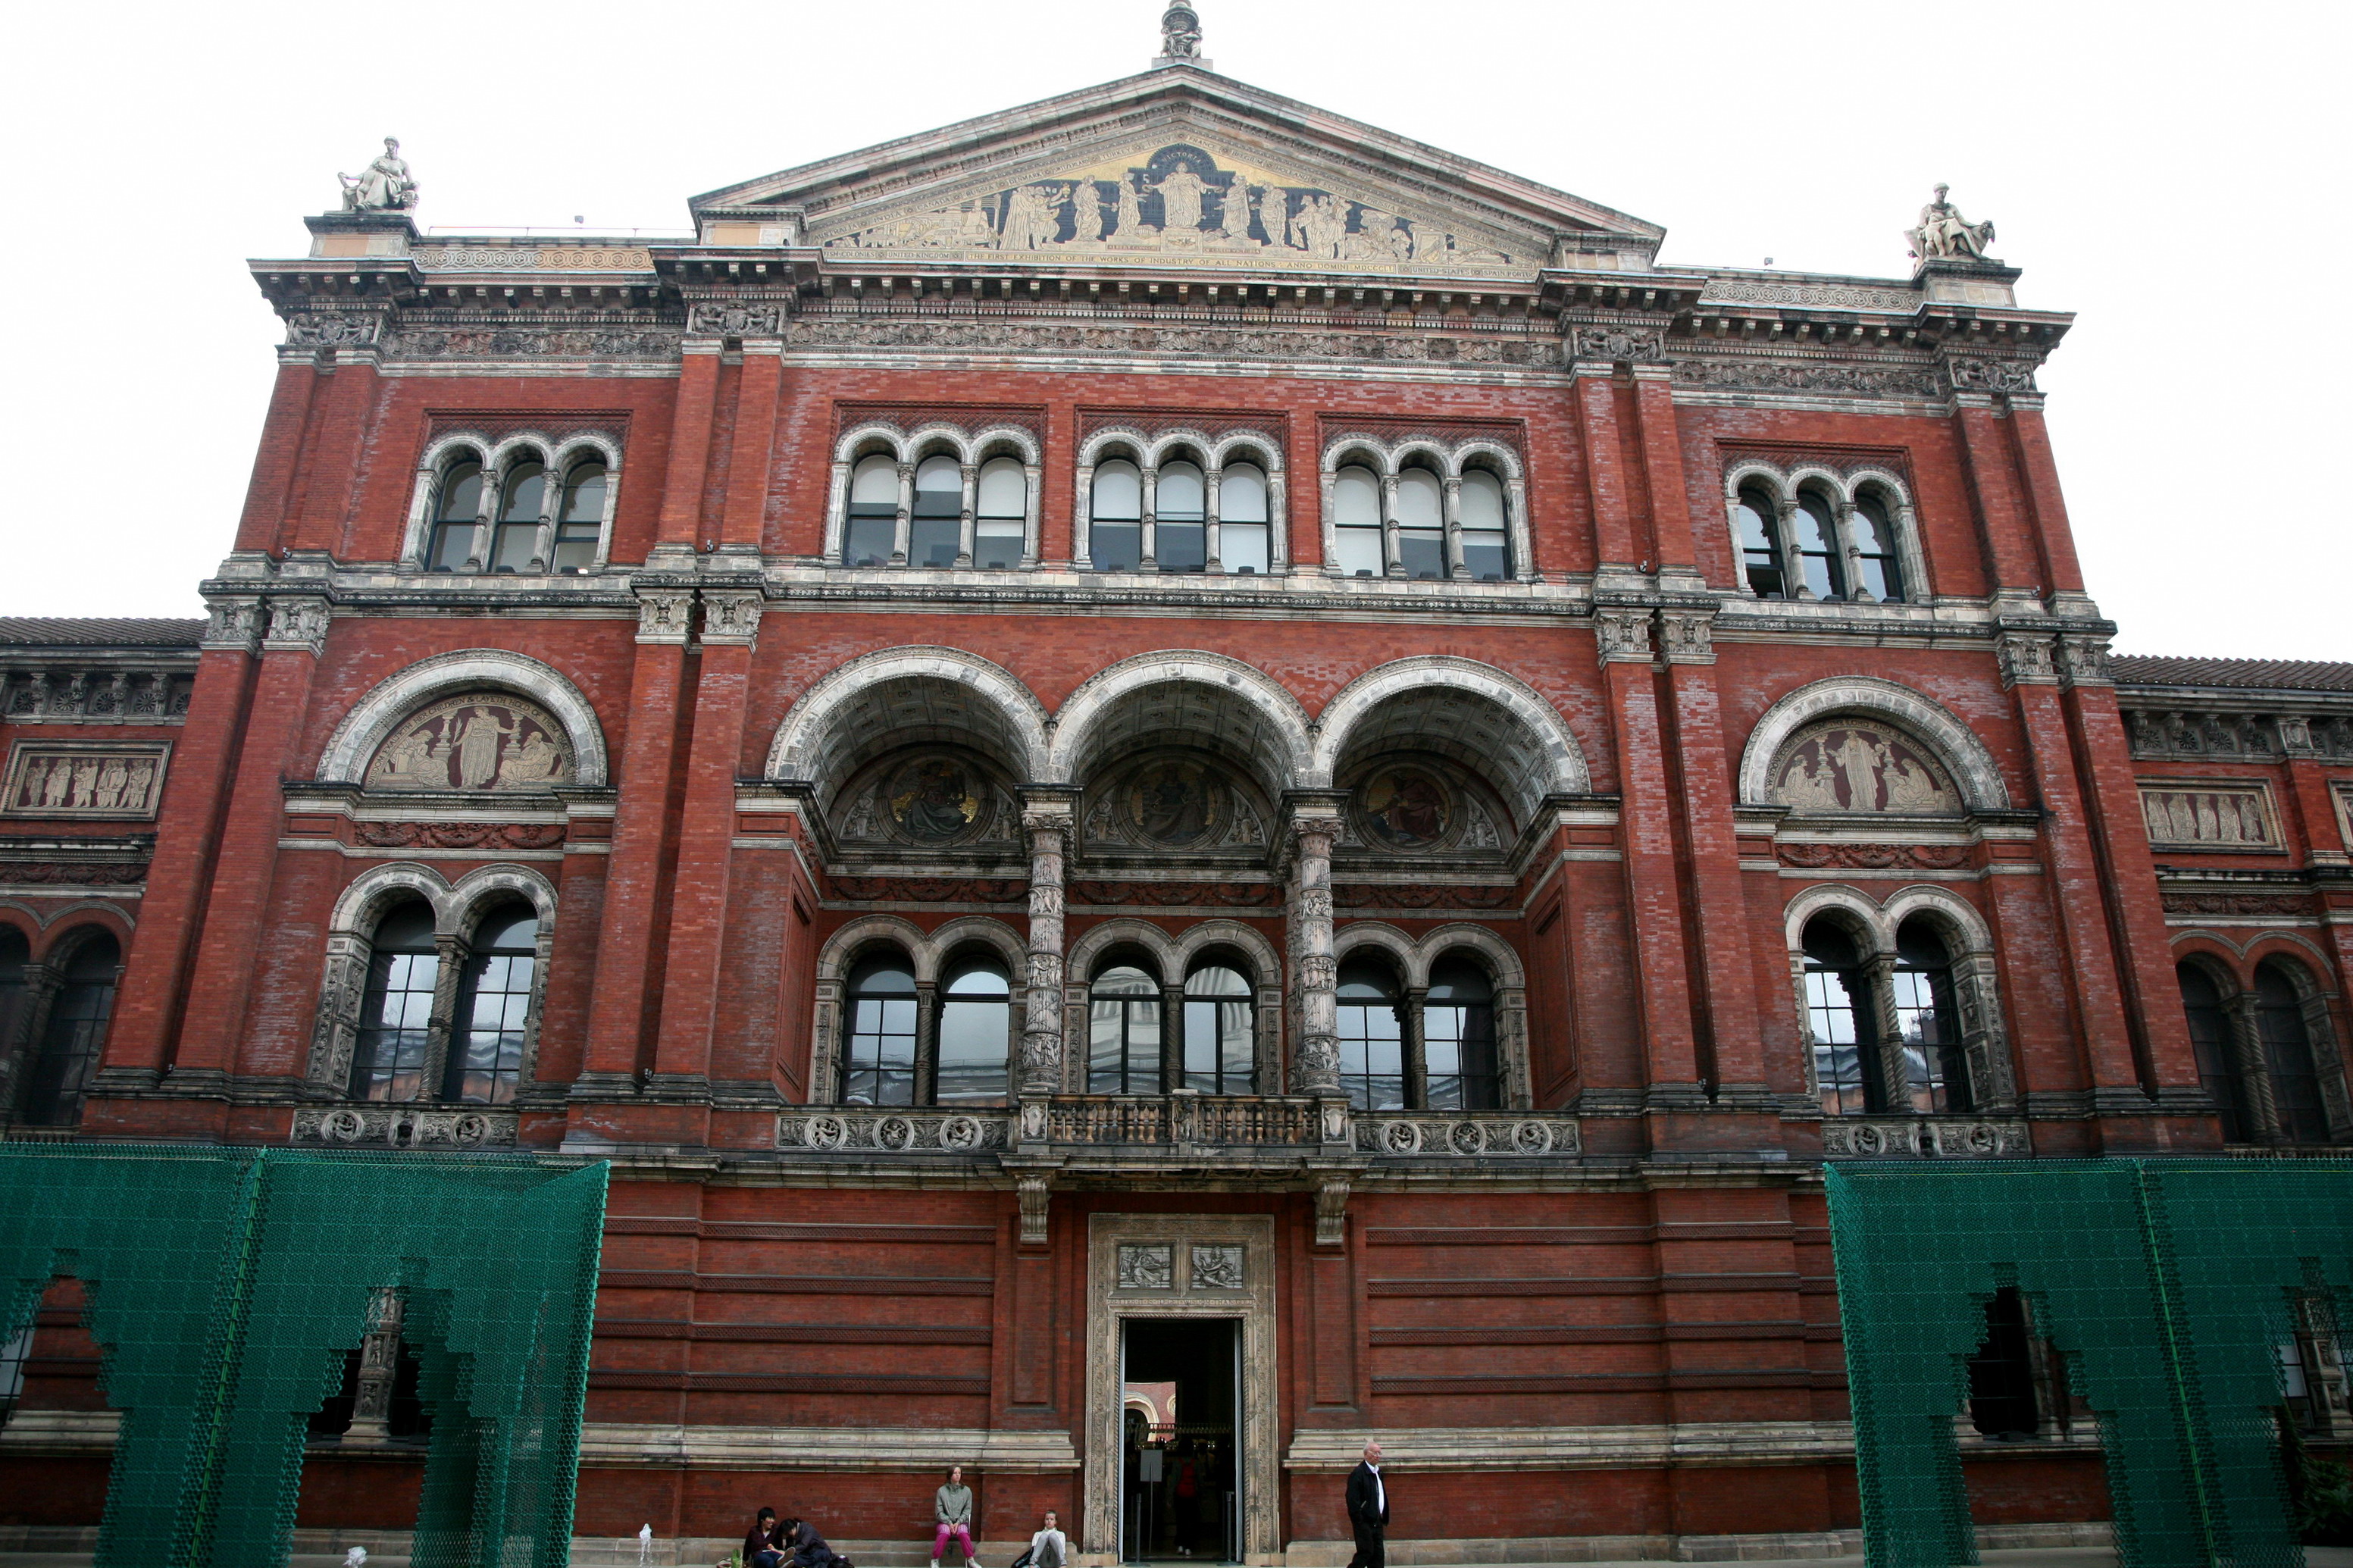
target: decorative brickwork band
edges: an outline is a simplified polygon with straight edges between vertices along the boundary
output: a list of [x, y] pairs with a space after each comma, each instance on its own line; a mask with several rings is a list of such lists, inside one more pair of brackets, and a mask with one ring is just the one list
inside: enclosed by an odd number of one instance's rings
[[1334, 942], [1331, 854], [1341, 826], [1337, 817], [1318, 815], [1296, 816], [1291, 825], [1293, 837], [1291, 897], [1291, 942], [1296, 1046], [1289, 1090], [1297, 1095], [1337, 1094], [1340, 1090], [1336, 1013], [1336, 963]]
[[1023, 1096], [1051, 1094], [1062, 1090], [1064, 1047], [1062, 1013], [1065, 868], [1071, 820], [1068, 805], [1059, 802], [1025, 811], [1022, 821], [1031, 854], [1026, 986], [1026, 1013], [1018, 1074], [1018, 1089]]

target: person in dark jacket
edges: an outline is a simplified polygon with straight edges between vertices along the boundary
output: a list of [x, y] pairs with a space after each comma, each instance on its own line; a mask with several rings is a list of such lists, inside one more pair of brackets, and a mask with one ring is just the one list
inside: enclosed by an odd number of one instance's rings
[[1380, 1470], [1382, 1450], [1377, 1442], [1366, 1442], [1362, 1451], [1362, 1461], [1351, 1473], [1346, 1485], [1345, 1502], [1356, 1546], [1347, 1568], [1385, 1568], [1385, 1531], [1389, 1520], [1389, 1508]]
[[754, 1523], [747, 1532], [742, 1552], [744, 1568], [776, 1568], [783, 1559], [782, 1534], [776, 1512], [772, 1508], [764, 1507], [758, 1510]]
[[793, 1568], [831, 1568], [847, 1562], [833, 1551], [811, 1521], [797, 1519], [787, 1522], [784, 1533], [784, 1543]]

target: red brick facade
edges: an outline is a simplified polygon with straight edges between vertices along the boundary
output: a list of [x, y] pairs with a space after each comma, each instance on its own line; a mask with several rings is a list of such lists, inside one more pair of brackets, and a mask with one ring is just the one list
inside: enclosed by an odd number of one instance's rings
[[[255, 266], [290, 327], [244, 512], [201, 634], [48, 622], [10, 626], [0, 731], [13, 758], [62, 743], [170, 742], [159, 808], [111, 815], [8, 777], [0, 918], [26, 942], [7, 1089], [19, 1119], [72, 1121], [71, 1096], [31, 1106], [74, 944], [109, 932], [124, 963], [78, 1121], [83, 1137], [499, 1143], [616, 1160], [578, 1530], [725, 1536], [762, 1500], [817, 1513], [836, 1540], [913, 1537], [947, 1441], [968, 1437], [985, 1539], [1026, 1535], [1045, 1506], [1114, 1549], [1089, 1487], [1098, 1215], [1260, 1216], [1271, 1226], [1271, 1359], [1244, 1380], [1277, 1481], [1247, 1547], [1340, 1540], [1339, 1473], [1366, 1433], [1390, 1444], [1399, 1537], [1746, 1536], [1852, 1528], [1856, 1512], [1819, 1163], [1825, 1154], [2080, 1156], [2221, 1145], [2176, 966], [2210, 974], [2247, 1144], [2353, 1142], [2339, 1052], [2352, 961], [2353, 680], [2344, 668], [2116, 659], [2080, 576], [2032, 371], [2070, 319], [2016, 307], [1998, 263], [1930, 260], [1909, 283], [1659, 268], [1650, 226], [1454, 160], [1417, 176], [1495, 229], [1551, 233], [1525, 266], [1271, 255], [1245, 259], [1082, 257], [1085, 203], [1059, 219], [1072, 236], [987, 262], [877, 247], [861, 175], [824, 164], [699, 202], [701, 242], [594, 252], [417, 239], [401, 217], [319, 219], [312, 258]], [[412, 896], [437, 913], [445, 970], [469, 962], [467, 911], [495, 895], [540, 911], [523, 1081], [484, 1105], [358, 1098], [334, 1020], [364, 1010], [372, 920]], [[1118, 1131], [1088, 1084], [1088, 983], [1122, 954], [1172, 954], [1212, 921], [1224, 952], [1262, 952], [1256, 1090], [1292, 1109], [1288, 1132], [1181, 1132], [1189, 1096], [1133, 1095]], [[997, 1107], [839, 1112], [853, 964], [982, 930], [1018, 961]], [[1123, 432], [1254, 435], [1283, 526], [1266, 574], [1082, 570], [1083, 473]], [[1034, 566], [844, 565], [845, 494], [863, 430], [916, 449], [928, 426], [1028, 442]], [[1877, 942], [1854, 974], [1894, 973], [1912, 919], [1946, 933], [1954, 1100], [1827, 1116], [1800, 971], [1811, 917]], [[1418, 1020], [1431, 963], [1453, 952], [1484, 966], [1502, 1062], [1492, 1110], [1344, 1108], [1330, 1065], [1335, 955], [1389, 963]], [[575, 574], [422, 570], [448, 450], [588, 435], [617, 455], [598, 566]], [[1420, 451], [1497, 476], [1516, 531], [1504, 581], [1329, 573], [1335, 465]], [[1900, 602], [1758, 595], [1735, 551], [1744, 472], [1802, 497], [1885, 495], [1908, 554]], [[383, 787], [394, 727], [468, 691], [549, 715], [572, 759], [536, 787]], [[1240, 125], [1298, 159], [1341, 158], [1259, 92], [1178, 66], [955, 132], [1032, 160], [1022, 127], [1152, 108], [1219, 160]], [[1153, 747], [1228, 783], [1233, 855], [1115, 847], [1112, 779]], [[2106, 1503], [2091, 1449], [2021, 1444], [1968, 1453], [1981, 1523], [2096, 1520]], [[951, 807], [995, 827], [928, 858], [857, 816], [851, 781], [929, 746], [963, 760]], [[8, 1461], [24, 1522], [88, 1512], [94, 1460], [66, 1438]], [[382, 1487], [337, 1479], [318, 1459], [304, 1522], [400, 1525]], [[1790, 798], [1840, 744], [1922, 758], [1880, 804], [1851, 751], [1847, 795]], [[1371, 815], [1401, 758], [1443, 799], [1388, 855]], [[83, 1403], [62, 1308], [26, 1403]], [[1367, 129], [1345, 180], [1407, 186], [1405, 146]], [[175, 687], [147, 717], [90, 701], [118, 669]], [[2311, 1079], [2274, 1081], [2286, 984]], [[950, 152], [947, 133], [880, 150], [871, 179]], [[862, 1458], [811, 1431], [882, 1433]], [[942, 976], [917, 973], [925, 1030]]]

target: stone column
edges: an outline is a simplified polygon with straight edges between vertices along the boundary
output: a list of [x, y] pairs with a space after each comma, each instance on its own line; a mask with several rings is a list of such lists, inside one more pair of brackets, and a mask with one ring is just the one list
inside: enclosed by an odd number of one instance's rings
[[1335, 811], [1328, 806], [1297, 809], [1292, 822], [1291, 935], [1290, 954], [1295, 1027], [1293, 1055], [1288, 1090], [1294, 1095], [1335, 1095], [1340, 1092], [1338, 1044], [1336, 1035], [1336, 960], [1335, 956], [1330, 854], [1340, 825]]
[[1031, 854], [1025, 1022], [1017, 1076], [1017, 1091], [1025, 1097], [1061, 1093], [1064, 1069], [1063, 1009], [1064, 878], [1071, 823], [1071, 803], [1057, 799], [1031, 802], [1021, 819]]
[[969, 461], [960, 465], [961, 495], [958, 552], [954, 563], [957, 568], [971, 568], [975, 559], [976, 516], [976, 496], [978, 466]]
[[380, 1445], [390, 1441], [388, 1415], [397, 1373], [404, 1308], [398, 1289], [385, 1287], [373, 1293], [369, 1310], [369, 1331], [363, 1343], [352, 1421], [342, 1441], [348, 1446]]
[[1398, 494], [1399, 477], [1393, 473], [1380, 476], [1380, 510], [1383, 547], [1383, 576], [1402, 577], [1404, 574], [1398, 513]]
[[894, 534], [890, 565], [908, 565], [911, 552], [912, 509], [913, 490], [914, 464], [903, 461], [897, 464], [898, 502], [894, 521]]
[[1456, 474], [1444, 479], [1443, 495], [1444, 559], [1446, 576], [1456, 579], [1467, 579], [1470, 575], [1463, 557], [1460, 512], [1460, 502], [1462, 482], [1461, 475]]

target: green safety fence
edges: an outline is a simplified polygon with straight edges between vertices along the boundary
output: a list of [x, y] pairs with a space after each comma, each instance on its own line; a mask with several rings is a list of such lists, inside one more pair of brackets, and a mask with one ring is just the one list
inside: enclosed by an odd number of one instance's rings
[[1841, 1163], [1826, 1174], [1869, 1568], [1937, 1568], [1978, 1561], [1954, 1427], [1968, 1396], [1968, 1360], [1987, 1336], [1987, 1305], [2000, 1289], [2015, 1288], [2031, 1306], [2036, 1329], [2060, 1350], [2072, 1388], [2098, 1416], [2118, 1552], [2126, 1568], [2301, 1568], [2304, 1554], [2290, 1518], [2277, 1421], [2284, 1401], [2278, 1348], [2290, 1339], [2296, 1297], [2353, 1323], [2353, 1162], [2178, 1159], [1926, 1163]]
[[434, 1415], [413, 1556], [417, 1568], [560, 1568], [567, 1560], [608, 1167], [533, 1158], [77, 1144], [0, 1146], [0, 1343], [29, 1323], [48, 1284], [69, 1275], [86, 1288], [86, 1325], [102, 1350], [101, 1388], [121, 1421], [96, 1559], [97, 1568], [241, 1568], [289, 1560], [309, 1416], [340, 1386], [346, 1355], [367, 1333], [372, 1296], [396, 1288], [406, 1300], [402, 1337], [420, 1357], [419, 1394]]

